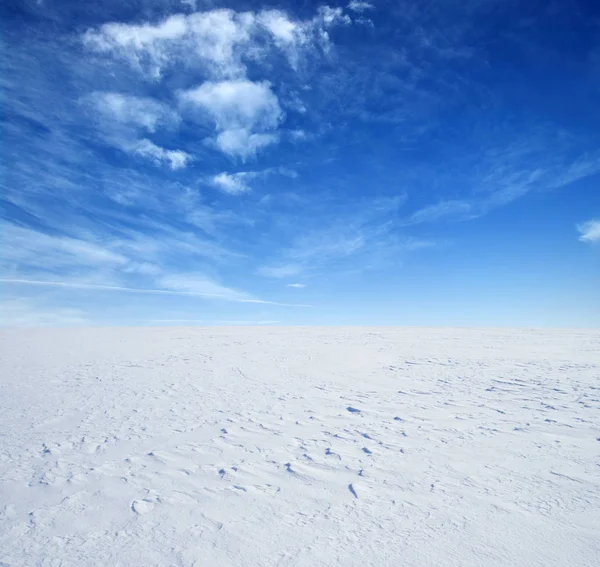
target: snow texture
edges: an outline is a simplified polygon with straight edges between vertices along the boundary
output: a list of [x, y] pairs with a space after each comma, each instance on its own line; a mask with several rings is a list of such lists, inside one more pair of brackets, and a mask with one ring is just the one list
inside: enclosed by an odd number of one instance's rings
[[0, 333], [0, 566], [436, 566], [600, 566], [600, 331], [350, 328], [158, 328], [150, 329], [21, 330]]

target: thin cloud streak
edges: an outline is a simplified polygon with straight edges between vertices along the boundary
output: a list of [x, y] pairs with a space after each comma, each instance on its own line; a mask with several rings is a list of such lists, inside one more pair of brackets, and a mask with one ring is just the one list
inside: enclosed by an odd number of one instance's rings
[[180, 291], [156, 289], [133, 288], [117, 286], [111, 286], [96, 284], [87, 284], [72, 282], [64, 282], [35, 280], [4, 278], [0, 278], [0, 283], [68, 288], [130, 293], [151, 294], [178, 295], [204, 297], [244, 303], [262, 304], [289, 307], [295, 307], [310, 308], [314, 306], [306, 304], [291, 304], [259, 299], [243, 298], [232, 296], [199, 292]]

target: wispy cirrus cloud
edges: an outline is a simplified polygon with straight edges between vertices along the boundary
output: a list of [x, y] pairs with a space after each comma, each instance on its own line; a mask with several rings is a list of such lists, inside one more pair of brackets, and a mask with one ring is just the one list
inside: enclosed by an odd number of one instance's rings
[[600, 219], [594, 219], [581, 223], [577, 225], [577, 229], [580, 235], [579, 238], [580, 241], [588, 243], [600, 243]]
[[16, 268], [23, 266], [36, 269], [61, 270], [75, 266], [93, 268], [99, 266], [123, 266], [129, 261], [126, 257], [99, 242], [94, 242], [70, 237], [63, 235], [52, 235], [11, 223], [3, 223], [1, 227], [4, 244], [1, 256], [2, 267], [4, 273]]
[[39, 299], [35, 300], [16, 297], [5, 297], [0, 301], [0, 326], [12, 328], [27, 327], [74, 327], [88, 325], [91, 321], [84, 311], [75, 308], [50, 306]]
[[180, 149], [167, 149], [158, 145], [146, 137], [159, 131], [176, 129], [180, 123], [180, 115], [168, 105], [152, 98], [129, 95], [113, 92], [95, 92], [82, 98], [82, 102], [90, 108], [90, 114], [96, 126], [98, 135], [107, 143], [131, 155], [140, 156], [149, 160], [158, 166], [165, 165], [174, 170], [184, 168], [192, 159], [191, 155]]
[[348, 5], [348, 9], [355, 12], [361, 13], [367, 11], [372, 10], [376, 7], [374, 5], [368, 2], [357, 0], [351, 0]]
[[298, 307], [305, 308], [313, 306], [306, 304], [293, 304], [260, 299], [229, 288], [224, 287], [201, 276], [194, 274], [178, 274], [164, 277], [159, 281], [163, 287], [153, 288], [135, 288], [122, 286], [98, 284], [72, 281], [23, 279], [15, 278], [0, 278], [0, 283], [22, 286], [35, 286], [73, 289], [100, 292], [116, 292], [136, 294], [175, 295], [230, 301], [244, 303], [270, 305], [285, 307]]
[[247, 293], [223, 286], [211, 280], [202, 274], [192, 273], [185, 273], [183, 274], [167, 274], [159, 278], [157, 282], [161, 288], [167, 289], [175, 292], [221, 298], [233, 301], [262, 303], [263, 301], [252, 297]]
[[257, 273], [258, 275], [270, 278], [285, 278], [301, 274], [306, 269], [303, 265], [296, 263], [280, 263], [278, 264], [262, 266], [258, 268]]
[[407, 222], [409, 224], [417, 224], [425, 222], [431, 222], [448, 218], [457, 219], [466, 219], [473, 214], [473, 205], [467, 201], [457, 200], [448, 200], [425, 206], [412, 214]]
[[115, 92], [107, 92], [97, 91], [83, 98], [83, 102], [90, 104], [94, 112], [99, 113], [101, 120], [109, 122], [111, 130], [120, 124], [147, 132], [153, 133], [160, 127], [171, 127], [178, 126], [180, 122], [180, 116], [167, 104], [147, 96], [138, 96]]
[[0, 259], [1, 282], [15, 286], [32, 286], [105, 292], [118, 292], [144, 294], [179, 295], [244, 303], [288, 306], [283, 303], [258, 298], [248, 293], [223, 285], [205, 273], [183, 271], [175, 256], [179, 253], [183, 258], [202, 257], [212, 259], [215, 252], [208, 243], [208, 250], [196, 236], [178, 232], [177, 240], [159, 236], [159, 229], [165, 234], [165, 229], [155, 225], [152, 235], [133, 230], [123, 229], [119, 237], [106, 235], [102, 238], [92, 234], [85, 234], [85, 238], [77, 238], [61, 234], [51, 234], [5, 222], [1, 227], [5, 244]]
[[314, 216], [314, 224], [295, 234], [280, 252], [279, 257], [259, 267], [257, 274], [264, 277], [281, 279], [294, 277], [302, 274], [312, 276], [326, 274], [336, 270], [352, 268], [359, 271], [387, 265], [392, 260], [397, 262], [399, 257], [414, 251], [435, 246], [436, 242], [430, 239], [417, 238], [401, 234], [397, 230], [396, 218], [405, 200], [404, 195], [387, 199], [376, 199], [362, 203], [360, 210], [345, 211], [333, 210]]
[[538, 137], [525, 140], [519, 140], [504, 147], [487, 148], [482, 154], [477, 168], [464, 167], [464, 171], [445, 172], [441, 169], [434, 181], [459, 187], [463, 197], [459, 199], [443, 199], [418, 209], [408, 217], [400, 221], [407, 226], [416, 224], [446, 221], [463, 221], [481, 217], [499, 207], [505, 206], [531, 193], [550, 191], [563, 188], [600, 172], [600, 152], [586, 154], [573, 161], [570, 157], [573, 151], [570, 146], [571, 140], [563, 141], [558, 140], [551, 144], [545, 139]]
[[[52, 301], [58, 313], [71, 299], [87, 318], [89, 302], [118, 307], [160, 305], [166, 319], [172, 307], [187, 317], [186, 304], [232, 312], [211, 314], [211, 319], [273, 319], [270, 301], [310, 282], [311, 297], [333, 282], [359, 292], [372, 283], [359, 272], [380, 269], [393, 277], [409, 254], [444, 244], [446, 231], [460, 232], [467, 249], [469, 222], [449, 229], [443, 222], [471, 220], [530, 195], [573, 185], [572, 191], [588, 186], [581, 181], [600, 172], [595, 114], [583, 110], [592, 91], [585, 74], [586, 48], [574, 58], [547, 42], [534, 58], [529, 47], [544, 39], [505, 2], [498, 0], [457, 5], [345, 1], [346, 8], [289, 6], [287, 10], [208, 9], [196, 1], [152, 4], [134, 15], [125, 5], [78, 5], [62, 11], [50, 3], [23, 5], [23, 19], [12, 17], [0, 41], [10, 57], [0, 58], [0, 76], [8, 108], [3, 124], [2, 209], [10, 222], [3, 234], [5, 288], [26, 296], [45, 296], [37, 306], [50, 317]], [[575, 86], [570, 112], [556, 112], [562, 93], [530, 78], [530, 69], [561, 71]], [[540, 31], [561, 24], [534, 8]], [[504, 72], [495, 64], [507, 53], [515, 54], [515, 64]], [[578, 237], [592, 243], [595, 231], [582, 222]], [[580, 18], [563, 9], [559, 18]], [[257, 316], [253, 304], [268, 306]]]
[[277, 324], [281, 322], [277, 320], [235, 320], [230, 319], [220, 320], [185, 319], [153, 319], [148, 321], [144, 321], [144, 323], [162, 324], [187, 325], [198, 325], [217, 326], [221, 325], [228, 326], [265, 326]]

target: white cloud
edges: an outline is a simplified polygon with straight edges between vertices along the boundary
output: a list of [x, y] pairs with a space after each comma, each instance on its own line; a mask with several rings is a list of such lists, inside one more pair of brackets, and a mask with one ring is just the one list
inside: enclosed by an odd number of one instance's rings
[[310, 305], [302, 304], [288, 304], [254, 298], [247, 294], [220, 285], [202, 276], [183, 274], [162, 277], [158, 282], [159, 288], [137, 288], [72, 281], [46, 280], [38, 280], [23, 278], [0, 278], [0, 283], [22, 286], [35, 286], [85, 290], [103, 292], [118, 292], [140, 294], [177, 295], [192, 296], [246, 303], [272, 305], [290, 307], [310, 307]]
[[247, 180], [251, 174], [248, 172], [243, 172], [231, 174], [224, 172], [222, 172], [212, 178], [212, 183], [221, 190], [230, 194], [238, 194], [251, 191], [251, 189], [247, 182]]
[[239, 194], [251, 191], [250, 181], [257, 179], [263, 179], [273, 175], [279, 175], [293, 178], [297, 177], [297, 171], [281, 167], [269, 168], [259, 171], [245, 171], [233, 173], [222, 172], [214, 176], [210, 179], [210, 183], [214, 186], [223, 191], [230, 194]]
[[297, 238], [295, 243], [287, 252], [288, 257], [294, 260], [302, 262], [316, 258], [323, 259], [349, 256], [354, 254], [366, 246], [366, 238], [357, 227], [334, 226], [332, 227], [314, 231], [309, 234]]
[[33, 229], [21, 227], [10, 223], [3, 223], [1, 227], [3, 236], [2, 261], [5, 274], [12, 265], [55, 270], [77, 267], [121, 266], [127, 264], [127, 258], [120, 254], [99, 243], [92, 242], [61, 235], [52, 235], [39, 232]]
[[155, 276], [161, 273], [161, 268], [155, 264], [148, 262], [132, 262], [123, 269], [123, 273], [140, 274], [146, 276]]
[[96, 110], [100, 112], [103, 118], [143, 129], [151, 133], [155, 132], [159, 126], [170, 126], [179, 122], [179, 115], [165, 104], [148, 97], [140, 97], [113, 92], [94, 92], [89, 98]]
[[183, 38], [188, 29], [186, 16], [180, 15], [174, 15], [155, 25], [150, 24], [132, 25], [120, 23], [109, 23], [102, 25], [99, 30], [88, 30], [83, 37], [84, 44], [90, 48], [103, 53], [113, 53], [127, 59], [134, 65], [142, 69], [146, 67], [147, 72], [154, 78], [160, 77], [162, 67], [170, 61], [171, 55], [170, 51], [177, 41]]
[[149, 140], [143, 139], [128, 147], [128, 149], [134, 153], [151, 160], [158, 165], [168, 164], [172, 170], [176, 170], [186, 167], [192, 156], [181, 150], [168, 150], [158, 146]]
[[351, 10], [355, 12], [361, 13], [365, 11], [374, 9], [376, 7], [371, 3], [358, 0], [351, 0], [347, 7]]
[[303, 266], [296, 264], [278, 264], [280, 265], [263, 266], [258, 269], [257, 274], [266, 277], [275, 278], [279, 279], [299, 275], [303, 270]]
[[[328, 52], [330, 48], [328, 29], [335, 25], [352, 23], [341, 8], [319, 7], [315, 16], [305, 20], [294, 20], [281, 10], [265, 10], [257, 12], [237, 12], [226, 8], [171, 16], [157, 23], [128, 24], [112, 22], [86, 31], [81, 38], [88, 49], [114, 58], [126, 61], [152, 80], [159, 81], [167, 69], [178, 66], [201, 72], [208, 80], [197, 88], [180, 93], [180, 100], [199, 109], [214, 122], [215, 132], [209, 141], [225, 154], [245, 160], [254, 156], [262, 149], [279, 141], [278, 129], [284, 117], [279, 101], [268, 82], [253, 82], [248, 79], [246, 66], [250, 61], [256, 69], [273, 53], [283, 53], [292, 67], [297, 70], [303, 58], [318, 51]], [[179, 116], [157, 101], [112, 93], [95, 95], [104, 112], [122, 123], [152, 132], [164, 125], [178, 121]], [[182, 153], [164, 153], [141, 142], [141, 152], [160, 162], [169, 162], [172, 168], [183, 167], [186, 162]]]
[[269, 11], [264, 11], [259, 14], [259, 20], [262, 25], [268, 29], [275, 39], [277, 41], [289, 44], [301, 40], [298, 36], [301, 26], [297, 23], [290, 20], [285, 13], [278, 10], [267, 10]]
[[253, 298], [248, 294], [221, 285], [209, 279], [205, 276], [201, 274], [189, 273], [177, 274], [167, 275], [157, 280], [158, 287], [174, 291], [236, 301], [261, 303], [262, 301]]
[[338, 7], [336, 8], [332, 8], [326, 5], [327, 6], [320, 6], [317, 11], [317, 16], [313, 20], [313, 22], [324, 27], [329, 27], [337, 23], [349, 25], [351, 23], [351, 19], [343, 13], [343, 9]]
[[323, 270], [331, 271], [359, 264], [361, 270], [368, 269], [371, 265], [391, 260], [397, 261], [399, 254], [425, 247], [422, 243], [412, 239], [401, 239], [392, 232], [396, 224], [396, 217], [398, 210], [405, 200], [404, 195], [391, 198], [375, 199], [356, 204], [351, 212], [341, 210], [329, 210], [327, 215], [316, 215], [312, 222], [301, 231], [297, 231], [288, 246], [282, 249], [278, 260], [270, 262], [256, 271], [260, 275], [272, 278], [288, 278], [304, 273], [313, 273]]
[[58, 307], [50, 307], [41, 303], [21, 298], [4, 298], [0, 304], [0, 326], [13, 328], [18, 327], [47, 327], [80, 326], [89, 323], [85, 313], [77, 309]]
[[244, 161], [249, 158], [255, 156], [257, 152], [263, 148], [278, 142], [279, 138], [278, 134], [256, 133], [252, 133], [247, 129], [233, 129], [220, 133], [217, 137], [215, 141], [216, 146], [224, 153], [232, 156], [241, 158]]
[[[209, 263], [220, 264], [240, 255], [211, 240], [199, 238], [195, 233], [145, 219], [140, 222], [130, 215], [127, 223], [134, 225], [139, 222], [144, 231], [127, 226], [111, 227], [110, 231], [102, 237], [94, 232], [75, 227], [72, 218], [66, 221], [79, 237], [44, 233], [8, 223], [0, 224], [0, 231], [3, 235], [3, 245], [1, 249], [0, 272], [6, 282], [20, 283], [24, 285], [39, 285], [115, 291], [134, 291], [138, 288], [160, 288], [160, 279], [173, 270], [173, 266], [191, 262], [195, 265]], [[143, 290], [138, 293], [153, 293]]]
[[177, 324], [191, 324], [213, 326], [221, 325], [230, 326], [248, 326], [271, 325], [275, 325], [281, 321], [275, 320], [209, 320], [187, 319], [153, 319], [149, 321], [145, 321], [146, 323]]
[[294, 141], [299, 141], [306, 140], [308, 137], [307, 133], [304, 130], [300, 129], [295, 129], [297, 130], [293, 130], [289, 131], [289, 137]]
[[180, 97], [183, 104], [189, 107], [196, 108], [211, 118], [218, 133], [215, 143], [224, 153], [244, 158], [255, 154], [257, 150], [277, 141], [278, 136], [273, 132], [284, 117], [276, 95], [272, 92], [270, 82], [254, 82], [244, 79], [239, 80], [214, 82], [208, 81], [196, 88], [181, 92]]
[[282, 118], [282, 112], [277, 99], [268, 82], [253, 82], [245, 79], [230, 81], [206, 82], [197, 88], [182, 93], [183, 99], [201, 107], [213, 118], [218, 129], [223, 130], [244, 127], [256, 127], [264, 129], [276, 128]]
[[83, 102], [91, 105], [97, 125], [100, 137], [106, 142], [130, 154], [135, 154], [151, 160], [158, 165], [166, 165], [173, 169], [179, 169], [186, 166], [191, 156], [182, 150], [167, 150], [144, 138], [145, 133], [155, 133], [158, 129], [172, 128], [178, 125], [180, 121], [179, 114], [165, 104], [148, 97], [140, 97], [113, 92], [95, 92], [83, 98]]
[[287, 284], [287, 287], [296, 288], [302, 288], [306, 287], [306, 285], [301, 283], [290, 283], [292, 284]]
[[457, 200], [445, 200], [425, 207], [412, 214], [407, 224], [417, 224], [426, 222], [430, 222], [450, 217], [458, 218], [467, 216], [473, 213], [473, 205], [465, 201]]
[[334, 25], [351, 23], [350, 19], [341, 8], [319, 7], [316, 15], [311, 19], [294, 21], [284, 12], [277, 10], [265, 10], [258, 12], [238, 12], [228, 9], [217, 9], [208, 11], [174, 15], [158, 23], [131, 24], [107, 23], [95, 29], [89, 29], [83, 36], [83, 43], [90, 49], [123, 59], [153, 80], [160, 79], [164, 69], [179, 62], [192, 66], [201, 66], [214, 78], [233, 78], [246, 76], [245, 60], [261, 60], [273, 47], [282, 50], [294, 68], [303, 52], [311, 51], [317, 44], [326, 51], [329, 47], [329, 38], [326, 30]]
[[579, 240], [583, 242], [596, 243], [600, 243], [600, 219], [593, 219], [578, 225], [576, 229], [580, 232]]

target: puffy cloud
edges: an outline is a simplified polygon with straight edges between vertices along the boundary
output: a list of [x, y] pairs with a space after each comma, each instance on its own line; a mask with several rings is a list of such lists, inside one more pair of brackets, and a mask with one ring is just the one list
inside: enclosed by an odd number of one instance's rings
[[281, 42], [285, 44], [289, 44], [297, 42], [302, 42], [303, 38], [300, 34], [301, 27], [297, 23], [290, 20], [285, 13], [277, 10], [268, 10], [260, 13], [259, 18], [259, 22], [272, 34], [276, 41]]
[[[228, 8], [173, 15], [157, 23], [133, 24], [114, 22], [87, 30], [82, 37], [83, 44], [91, 50], [116, 60], [125, 61], [151, 81], [160, 81], [169, 69], [182, 67], [199, 73], [206, 81], [196, 88], [180, 92], [180, 99], [187, 108], [194, 106], [214, 121], [215, 133], [210, 139], [212, 145], [227, 155], [245, 160], [254, 156], [262, 149], [279, 141], [277, 130], [284, 117], [278, 98], [267, 81], [256, 82], [248, 79], [246, 65], [260, 66], [271, 54], [283, 54], [293, 69], [298, 69], [302, 60], [318, 51], [326, 52], [331, 48], [328, 31], [332, 26], [351, 23], [341, 8], [319, 7], [314, 17], [303, 20], [294, 20], [281, 10], [237, 12]], [[156, 101], [112, 93], [95, 94], [95, 103], [114, 121], [150, 132], [178, 120], [178, 116]], [[143, 141], [137, 143], [136, 151], [161, 162], [169, 162], [174, 169], [185, 165], [185, 153], [178, 150], [176, 154], [160, 151]]]
[[179, 61], [191, 66], [201, 65], [216, 78], [231, 78], [245, 76], [245, 59], [261, 59], [274, 46], [284, 52], [294, 67], [297, 63], [301, 52], [317, 47], [328, 49], [329, 38], [326, 30], [334, 25], [350, 23], [350, 19], [341, 8], [320, 7], [313, 19], [295, 21], [280, 10], [265, 10], [258, 12], [238, 12], [228, 9], [217, 9], [208, 11], [174, 15], [156, 24], [147, 23], [141, 24], [107, 23], [95, 29], [89, 29], [83, 36], [83, 42], [90, 49], [125, 60], [153, 80], [159, 80], [165, 69]]
[[182, 92], [179, 97], [184, 105], [199, 109], [201, 113], [209, 116], [214, 123], [217, 135], [214, 141], [217, 147], [225, 153], [245, 159], [256, 154], [258, 150], [278, 140], [278, 135], [272, 131], [276, 129], [282, 119], [283, 115], [277, 98], [268, 82], [254, 82], [245, 79], [233, 81], [206, 82], [196, 88]]
[[212, 178], [213, 185], [225, 192], [231, 194], [238, 194], [250, 191], [250, 188], [247, 182], [250, 173], [246, 172], [231, 174], [224, 172], [222, 172]]
[[252, 133], [247, 129], [240, 129], [228, 130], [219, 134], [216, 138], [215, 143], [218, 148], [223, 152], [232, 156], [239, 157], [244, 160], [255, 155], [257, 151], [269, 145], [276, 143], [279, 139], [278, 134]]
[[161, 68], [169, 62], [173, 46], [177, 45], [177, 40], [181, 40], [187, 32], [187, 18], [182, 15], [174, 15], [157, 24], [147, 24], [135, 25], [113, 22], [102, 25], [98, 30], [89, 29], [83, 36], [83, 42], [89, 48], [104, 53], [111, 53], [129, 60], [133, 65], [145, 70], [154, 78], [158, 78], [161, 73]]
[[186, 91], [181, 94], [182, 100], [196, 105], [206, 111], [214, 120], [217, 128], [222, 131], [241, 128], [250, 128], [271, 129], [276, 127], [281, 119], [282, 113], [279, 103], [268, 82], [253, 82], [245, 79], [243, 80], [212, 82], [206, 82], [197, 88]]
[[172, 170], [180, 169], [185, 167], [192, 156], [181, 150], [168, 150], [158, 146], [149, 140], [143, 139], [128, 148], [131, 151], [143, 157], [150, 159], [158, 165], [168, 164]]

